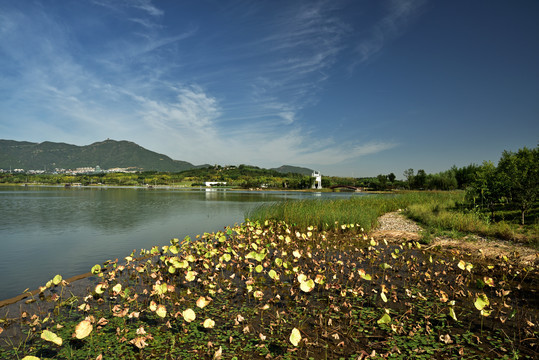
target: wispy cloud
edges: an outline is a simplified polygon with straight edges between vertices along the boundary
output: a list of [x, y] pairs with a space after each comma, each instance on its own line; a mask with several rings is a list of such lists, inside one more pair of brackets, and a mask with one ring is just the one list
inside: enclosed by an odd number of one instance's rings
[[425, 0], [392, 0], [388, 2], [385, 16], [376, 23], [371, 30], [368, 36], [360, 40], [356, 48], [356, 51], [359, 57], [355, 64], [356, 65], [367, 61], [382, 50], [387, 44], [401, 35], [412, 21], [421, 13]]
[[[123, 15], [118, 21], [131, 22], [130, 33], [112, 34], [98, 50], [85, 58], [76, 52], [81, 45], [70, 34], [69, 22], [60, 25], [46, 8], [37, 7], [27, 12], [0, 12], [0, 61], [4, 69], [16, 67], [17, 78], [7, 82], [8, 74], [0, 70], [0, 94], [10, 92], [0, 103], [5, 117], [21, 117], [28, 125], [24, 133], [28, 140], [40, 141], [47, 140], [84, 144], [106, 138], [127, 139], [174, 158], [199, 163], [249, 163], [264, 166], [278, 166], [284, 163], [328, 165], [393, 148], [396, 144], [376, 141], [360, 144], [329, 138], [318, 140], [307, 130], [310, 124], [302, 119], [302, 109], [317, 102], [317, 97], [344, 47], [343, 40], [351, 30], [334, 12], [334, 2], [320, 2], [288, 6], [284, 12], [278, 12], [264, 26], [263, 36], [254, 41], [239, 42], [235, 47], [224, 48], [221, 56], [228, 60], [214, 59], [212, 49], [204, 47], [194, 60], [188, 57], [190, 49], [182, 49], [183, 41], [191, 41], [205, 31], [203, 25], [195, 24], [175, 34], [161, 23], [164, 13], [151, 2], [142, 0], [113, 2], [93, 1], [99, 6]], [[204, 81], [209, 74], [224, 81]], [[248, 8], [251, 15], [262, 9], [252, 6]], [[199, 58], [212, 67], [198, 66]], [[2, 120], [1, 126], [10, 125], [9, 120]], [[194, 71], [180, 71], [185, 66]], [[133, 30], [133, 22], [140, 25]]]

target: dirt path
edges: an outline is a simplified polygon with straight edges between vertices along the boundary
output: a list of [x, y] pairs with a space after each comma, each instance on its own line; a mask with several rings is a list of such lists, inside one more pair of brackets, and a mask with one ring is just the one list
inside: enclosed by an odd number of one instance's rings
[[[539, 253], [534, 249], [502, 240], [494, 240], [488, 239], [475, 235], [469, 235], [462, 239], [454, 239], [447, 237], [437, 237], [433, 239], [432, 243], [428, 245], [428, 248], [438, 247], [444, 250], [455, 252], [466, 253], [474, 257], [482, 258], [486, 260], [493, 259], [498, 259], [504, 256], [525, 266], [534, 265], [539, 267]], [[413, 221], [405, 217], [402, 213], [397, 211], [385, 214], [378, 219], [379, 225], [370, 235], [376, 239], [397, 240], [397, 241], [408, 240], [418, 241], [421, 237], [421, 232], [425, 231]]]

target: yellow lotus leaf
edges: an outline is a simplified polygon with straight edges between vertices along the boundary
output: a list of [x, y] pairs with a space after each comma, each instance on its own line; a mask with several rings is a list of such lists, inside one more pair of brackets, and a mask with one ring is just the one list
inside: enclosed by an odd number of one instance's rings
[[56, 275], [52, 280], [53, 284], [56, 285], [60, 284], [62, 280], [62, 276], [60, 275]]
[[298, 346], [298, 345], [301, 340], [301, 335], [300, 331], [296, 328], [294, 328], [291, 333], [289, 340], [294, 346]]
[[159, 317], [164, 318], [166, 315], [167, 311], [165, 306], [163, 305], [158, 305], [156, 311], [156, 313]]
[[118, 294], [120, 293], [122, 289], [122, 285], [118, 283], [118, 284], [115, 285], [112, 289], [114, 293]]
[[315, 284], [313, 280], [311, 279], [308, 280], [303, 282], [301, 282], [300, 287], [301, 290], [305, 292], [309, 292], [313, 290], [315, 286]]
[[59, 346], [61, 346], [63, 342], [62, 338], [57, 335], [54, 333], [48, 330], [44, 330], [41, 335], [41, 337], [42, 339], [56, 344]]
[[92, 323], [88, 320], [82, 320], [75, 328], [75, 337], [78, 339], [82, 339], [86, 337], [92, 332], [93, 328]]
[[202, 308], [203, 308], [208, 305], [211, 301], [211, 300], [206, 299], [206, 298], [202, 296], [200, 297], [199, 297], [196, 303], [197, 307]]
[[385, 314], [378, 320], [377, 321], [378, 324], [386, 324], [390, 322], [391, 322], [391, 318], [387, 313]]
[[193, 281], [195, 278], [197, 274], [195, 271], [188, 271], [185, 277], [187, 281]]
[[204, 328], [213, 328], [215, 326], [215, 322], [211, 319], [207, 318], [204, 322], [203, 324]]
[[184, 311], [183, 311], [182, 315], [183, 315], [185, 321], [190, 322], [194, 321], [196, 319], [196, 315], [194, 311], [190, 308], [189, 308]]

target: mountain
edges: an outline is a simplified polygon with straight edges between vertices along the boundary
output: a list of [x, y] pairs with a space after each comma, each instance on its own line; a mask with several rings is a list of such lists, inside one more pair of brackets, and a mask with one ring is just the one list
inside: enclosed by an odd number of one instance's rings
[[8, 140], [0, 140], [0, 169], [14, 169], [18, 168], [26, 170], [51, 169], [57, 168], [72, 169], [83, 167], [92, 167], [99, 166], [103, 169], [116, 168], [126, 168], [130, 167], [144, 171], [160, 171], [177, 172], [197, 168], [192, 164], [185, 161], [174, 160], [167, 156], [146, 149], [132, 142], [126, 141], [107, 140], [84, 146], [79, 146], [63, 143], [45, 142], [39, 143], [23, 142]]
[[287, 165], [284, 165], [278, 168], [274, 168], [270, 169], [284, 174], [291, 173], [295, 173], [303, 175], [308, 175], [308, 176], [312, 175], [313, 171], [314, 170], [302, 167], [299, 167]]

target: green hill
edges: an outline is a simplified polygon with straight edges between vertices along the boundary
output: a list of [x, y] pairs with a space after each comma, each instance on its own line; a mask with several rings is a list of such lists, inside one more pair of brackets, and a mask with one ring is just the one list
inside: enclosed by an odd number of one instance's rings
[[308, 168], [303, 167], [299, 167], [287, 165], [284, 165], [278, 168], [272, 168], [271, 170], [277, 171], [277, 172], [285, 174], [291, 173], [305, 175], [310, 176], [313, 172], [313, 170]]
[[29, 170], [62, 168], [67, 169], [73, 169], [81, 167], [92, 167], [99, 166], [103, 169], [116, 168], [126, 168], [130, 167], [144, 171], [158, 171], [177, 172], [195, 168], [194, 164], [184, 161], [174, 160], [167, 156], [146, 149], [132, 142], [124, 141], [107, 140], [84, 146], [79, 146], [63, 143], [45, 142], [39, 143], [23, 142], [8, 140], [0, 140], [0, 169], [20, 169]]

